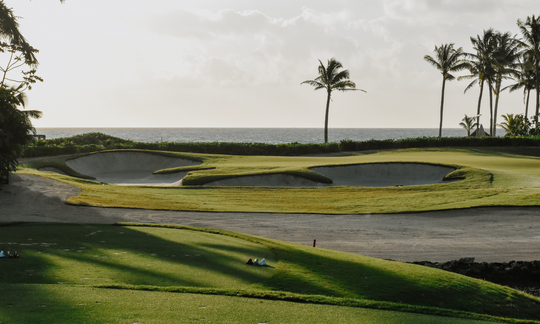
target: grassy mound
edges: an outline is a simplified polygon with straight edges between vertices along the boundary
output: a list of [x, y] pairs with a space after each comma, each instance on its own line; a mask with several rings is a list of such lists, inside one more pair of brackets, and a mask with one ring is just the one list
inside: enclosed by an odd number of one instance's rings
[[[528, 319], [540, 319], [540, 300], [509, 288], [443, 271], [414, 265], [313, 248], [284, 242], [224, 231], [173, 226], [125, 224], [121, 226], [31, 224], [0, 226], [0, 250], [18, 250], [22, 258], [0, 260], [9, 265], [0, 272], [0, 283], [19, 284], [62, 284], [71, 289], [75, 286], [114, 287], [124, 289], [186, 292], [270, 299], [280, 299], [301, 302], [347, 306], [355, 306], [454, 316], [485, 318], [477, 314]], [[244, 265], [247, 258], [267, 258], [270, 268]], [[57, 293], [50, 296], [49, 304], [64, 303], [67, 297]], [[35, 286], [44, 291], [49, 288]], [[76, 294], [74, 289], [68, 294]], [[78, 308], [73, 304], [70, 309]]]
[[[152, 323], [157, 324], [206, 322], [211, 323], [281, 323], [286, 324], [309, 323], [354, 323], [373, 324], [380, 323], [425, 324], [437, 323], [444, 324], [479, 324], [488, 322], [460, 318], [341, 306], [290, 302], [249, 298], [199, 294], [156, 292], [135, 290], [98, 289], [89, 287], [33, 284], [27, 285], [0, 284], [0, 305], [8, 305], [0, 314], [0, 320], [6, 323], [31, 323], [38, 324], [61, 323]], [[491, 317], [482, 317], [497, 321]]]

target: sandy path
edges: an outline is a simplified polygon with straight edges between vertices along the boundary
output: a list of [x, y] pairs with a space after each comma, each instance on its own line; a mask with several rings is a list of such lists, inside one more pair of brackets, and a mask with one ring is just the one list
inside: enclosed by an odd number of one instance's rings
[[11, 185], [0, 187], [0, 222], [26, 221], [30, 222], [111, 223], [126, 221], [156, 223], [181, 224], [224, 229], [309, 245], [316, 239], [318, 247], [401, 261], [446, 261], [468, 256], [475, 257], [477, 261], [499, 262], [515, 260], [540, 260], [540, 207], [522, 208], [487, 208], [402, 214], [353, 215], [233, 213], [189, 212], [70, 206], [63, 202], [68, 198], [78, 194], [81, 190], [66, 184], [37, 176], [14, 174]]

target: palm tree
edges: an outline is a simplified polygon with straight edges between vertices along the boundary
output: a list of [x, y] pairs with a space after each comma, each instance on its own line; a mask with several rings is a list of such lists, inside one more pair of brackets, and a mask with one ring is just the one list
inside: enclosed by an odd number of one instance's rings
[[536, 128], [538, 128], [538, 115], [540, 112], [540, 73], [539, 69], [540, 59], [540, 17], [535, 17], [534, 15], [531, 17], [527, 17], [526, 21], [518, 20], [517, 24], [523, 36], [525, 42], [527, 43], [528, 47], [525, 52], [526, 55], [532, 63], [532, 67], [534, 71], [534, 75], [536, 95], [536, 106], [534, 119]]
[[470, 117], [465, 114], [465, 116], [462, 120], [462, 121], [459, 125], [463, 127], [467, 132], [467, 136], [470, 136], [471, 130], [474, 128], [476, 119], [478, 118], [478, 116], [474, 116]]
[[313, 80], [307, 80], [302, 82], [301, 84], [308, 84], [316, 88], [313, 90], [325, 89], [327, 92], [326, 111], [325, 116], [324, 141], [326, 144], [328, 141], [328, 126], [329, 108], [332, 91], [336, 90], [343, 91], [352, 91], [359, 90], [365, 92], [365, 90], [357, 89], [355, 83], [349, 79], [349, 70], [339, 70], [343, 68], [341, 63], [334, 58], [330, 58], [326, 67], [319, 59], [320, 64], [318, 68], [318, 77]]
[[524, 117], [528, 119], [528, 112], [530, 93], [531, 90], [535, 89], [535, 73], [532, 67], [532, 63], [526, 61], [524, 62], [520, 62], [518, 70], [514, 74], [514, 78], [516, 81], [516, 83], [505, 87], [501, 91], [508, 89], [510, 93], [517, 90], [523, 88], [523, 98], [525, 105], [525, 110]]
[[440, 46], [435, 46], [434, 53], [435, 51], [435, 59], [428, 55], [424, 56], [424, 60], [425, 60], [440, 71], [443, 77], [440, 112], [439, 139], [442, 135], [443, 114], [445, 87], [446, 81], [451, 81], [456, 78], [450, 72], [456, 72], [464, 69], [468, 66], [466, 62], [462, 60], [464, 53], [461, 47], [457, 49], [453, 49], [454, 43], [449, 44], [443, 44]]
[[[492, 55], [494, 48], [494, 34], [493, 29], [484, 30], [482, 38], [478, 34], [476, 38], [470, 37], [471, 41], [476, 52], [476, 54], [471, 53], [467, 53], [466, 56], [469, 57], [467, 69], [468, 69], [471, 75], [461, 76], [457, 80], [466, 79], [474, 79], [465, 89], [464, 92], [466, 92], [470, 89], [478, 82], [480, 86], [480, 91], [477, 110], [477, 115], [480, 116], [481, 105], [484, 85], [486, 80], [491, 91], [492, 87], [492, 80], [495, 73], [493, 68]], [[491, 118], [490, 125], [492, 125], [493, 116], [492, 105], [492, 96], [490, 90], [490, 112]], [[477, 120], [477, 129], [480, 129], [480, 117]]]
[[522, 48], [525, 44], [519, 40], [509, 32], [503, 33], [498, 32], [494, 35], [496, 43], [496, 47], [493, 54], [493, 63], [495, 72], [494, 81], [494, 88], [493, 90], [496, 96], [494, 109], [492, 131], [493, 129], [492, 135], [496, 136], [496, 129], [498, 109], [499, 102], [501, 91], [502, 80], [518, 73], [519, 64], [519, 60], [523, 53]]

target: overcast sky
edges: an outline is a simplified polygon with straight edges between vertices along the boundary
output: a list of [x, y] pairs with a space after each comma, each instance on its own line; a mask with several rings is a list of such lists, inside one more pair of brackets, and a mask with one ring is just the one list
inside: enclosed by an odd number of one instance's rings
[[[442, 75], [422, 59], [425, 54], [433, 55], [434, 45], [453, 43], [471, 52], [470, 38], [489, 28], [519, 34], [516, 20], [540, 14], [540, 0], [355, 0], [311, 1], [213, 0], [182, 1], [178, 0], [67, 0], [63, 5], [57, 0], [4, 0], [20, 18], [20, 28], [30, 43], [40, 51], [38, 74], [45, 80], [28, 93], [30, 109], [42, 110], [45, 116], [33, 124], [38, 127], [323, 127], [326, 94], [300, 82], [317, 77], [318, 60], [325, 62], [333, 56], [343, 64], [358, 87], [368, 92], [335, 92], [330, 109], [330, 127], [363, 128], [373, 127], [438, 128]], [[444, 128], [457, 128], [464, 114], [475, 115], [479, 86], [463, 94], [467, 81], [447, 82]], [[500, 100], [500, 113], [524, 113], [523, 92], [503, 93]], [[484, 123], [488, 125], [489, 109], [487, 99], [482, 108]]]

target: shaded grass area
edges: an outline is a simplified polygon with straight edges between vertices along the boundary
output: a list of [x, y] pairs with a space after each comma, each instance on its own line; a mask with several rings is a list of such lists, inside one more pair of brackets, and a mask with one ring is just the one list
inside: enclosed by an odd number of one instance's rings
[[403, 324], [442, 323], [470, 324], [487, 322], [467, 319], [408, 313], [329, 305], [323, 305], [211, 295], [144, 291], [136, 290], [118, 290], [52, 285], [24, 285], [0, 284], [0, 322], [5, 323], [178, 323], [294, 323], [398, 323]]
[[[28, 224], [0, 226], [0, 249], [20, 250], [21, 258], [0, 260], [10, 265], [0, 272], [0, 283], [86, 285], [164, 291], [191, 292], [274, 299], [292, 300], [298, 302], [356, 306], [453, 316], [475, 316], [463, 312], [505, 317], [540, 319], [540, 301], [516, 290], [452, 273], [425, 267], [310, 247], [226, 231], [168, 225], [141, 225], [127, 223], [120, 226]], [[271, 267], [254, 267], [243, 264], [248, 257], [266, 258]]]

